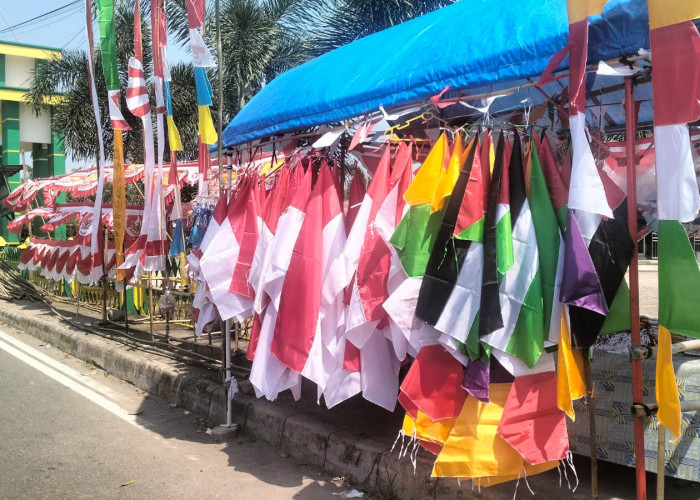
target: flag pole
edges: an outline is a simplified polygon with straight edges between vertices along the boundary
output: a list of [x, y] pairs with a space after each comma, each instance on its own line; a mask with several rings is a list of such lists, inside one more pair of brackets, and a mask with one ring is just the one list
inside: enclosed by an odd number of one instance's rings
[[[629, 267], [630, 303], [631, 337], [631, 345], [639, 345], [641, 341], [639, 315], [639, 296], [637, 215], [636, 170], [635, 148], [636, 126], [636, 120], [633, 81], [633, 77], [627, 77], [625, 82], [626, 154], [627, 176], [627, 204], [628, 230], [634, 244], [634, 249]], [[646, 499], [646, 479], [644, 445], [644, 428], [643, 415], [634, 417], [636, 488], [638, 500]], [[632, 358], [633, 403], [638, 404], [643, 404], [642, 371], [641, 360]]]
[[[219, 183], [219, 196], [224, 197], [222, 136], [223, 108], [223, 59], [221, 35], [220, 8], [220, 0], [216, 0], [215, 5], [217, 49], [218, 77], [218, 97], [217, 130], [218, 137], [217, 144], [218, 173]], [[232, 427], [232, 406], [231, 391], [227, 388], [232, 384], [231, 367], [231, 320], [227, 319], [224, 323], [225, 334], [224, 339], [225, 364], [227, 405], [226, 423], [223, 427]], [[236, 334], [236, 342], [238, 338]]]
[[223, 154], [222, 145], [223, 100], [223, 60], [221, 34], [220, 11], [220, 0], [216, 0], [215, 5], [216, 30], [217, 34], [217, 59], [218, 87], [217, 91], [218, 95], [217, 126], [218, 141], [217, 142], [219, 193], [220, 197], [224, 195], [223, 178], [223, 165], [222, 158]]

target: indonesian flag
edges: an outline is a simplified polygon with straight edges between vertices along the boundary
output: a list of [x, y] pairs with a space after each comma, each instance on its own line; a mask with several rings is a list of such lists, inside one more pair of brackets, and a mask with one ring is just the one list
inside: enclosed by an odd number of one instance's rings
[[193, 301], [195, 329], [196, 336], [201, 335], [207, 325], [216, 320], [217, 316], [212, 297], [204, 278], [200, 265], [200, 260], [203, 254], [210, 246], [222, 224], [227, 220], [227, 215], [228, 201], [226, 196], [223, 196], [219, 199], [211, 219], [198, 249], [193, 249], [191, 253], [187, 256], [188, 266], [188, 271], [194, 282], [198, 284]]
[[238, 321], [243, 321], [252, 315], [254, 294], [253, 289], [248, 283], [248, 277], [258, 239], [258, 215], [259, 209], [257, 197], [257, 176], [249, 176], [244, 179], [235, 197], [229, 204], [227, 218], [220, 227], [200, 261], [200, 266], [222, 320], [234, 318]]
[[356, 168], [355, 174], [351, 183], [348, 206], [345, 219], [346, 229], [347, 233], [349, 234], [354, 224], [356, 218], [358, 214], [366, 192], [366, 189], [363, 181]]
[[700, 119], [700, 35], [692, 20], [700, 18], [700, 3], [692, 0], [669, 2], [648, 0], [651, 46], [653, 62], [652, 81], [654, 104], [654, 134], [659, 222], [659, 341], [656, 371], [656, 396], [659, 407], [658, 419], [677, 439], [681, 431], [681, 412], [671, 353], [671, 331], [700, 338], [700, 330], [694, 320], [700, 282], [700, 274], [693, 250], [681, 222], [693, 220], [697, 213], [700, 202], [687, 123]]
[[[263, 292], [270, 298], [261, 320], [261, 325], [254, 359], [251, 368], [250, 380], [258, 397], [263, 396], [273, 401], [282, 390], [292, 389], [295, 396], [300, 396], [300, 374], [289, 368], [272, 353], [271, 348], [276, 326], [283, 285], [302, 226], [305, 215], [305, 209], [311, 194], [312, 169], [310, 164], [288, 206], [280, 217], [274, 239], [270, 246], [270, 260], [267, 266], [262, 270], [263, 274], [261, 290], [256, 290], [256, 294]], [[294, 168], [298, 175], [303, 173], [302, 164], [298, 163]]]
[[[322, 360], [314, 359], [309, 360], [309, 355], [312, 345], [321, 341], [322, 332], [318, 332], [319, 319], [324, 281], [324, 254], [333, 249], [340, 251], [342, 243], [338, 247], [337, 234], [341, 234], [342, 214], [334, 182], [328, 166], [324, 163], [310, 199], [305, 209], [304, 221], [295, 244], [283, 285], [278, 316], [271, 348], [273, 354], [289, 368], [300, 373], [304, 370], [308, 359], [312, 364], [322, 364]], [[324, 236], [324, 225], [330, 228]], [[337, 324], [328, 326], [333, 329], [337, 328]], [[335, 330], [329, 333], [335, 338]], [[325, 235], [330, 240], [324, 242]], [[321, 352], [316, 352], [316, 356], [321, 356]], [[314, 378], [320, 378], [318, 372]], [[326, 299], [334, 300], [334, 296]]]
[[247, 358], [252, 361], [254, 359], [262, 323], [261, 318], [264, 314], [269, 299], [263, 289], [263, 280], [264, 272], [270, 260], [270, 250], [277, 224], [284, 207], [284, 200], [288, 191], [294, 189], [290, 182], [290, 169], [284, 166], [279, 172], [276, 184], [266, 196], [265, 204], [258, 216], [259, 234], [251, 265], [248, 282], [255, 292], [253, 307], [255, 313], [254, 318], [254, 323], [247, 352]]
[[338, 365], [342, 365], [344, 351], [340, 350], [340, 339], [344, 322], [343, 285], [339, 275], [335, 271], [335, 263], [341, 254], [346, 240], [344, 219], [335, 181], [327, 165], [324, 163], [321, 168], [320, 177], [317, 181], [317, 186], [321, 191], [322, 215], [321, 219], [322, 225], [321, 242], [322, 248], [321, 259], [321, 291], [319, 312], [312, 344], [311, 344], [308, 357], [301, 374], [317, 384], [319, 400], [328, 382]]

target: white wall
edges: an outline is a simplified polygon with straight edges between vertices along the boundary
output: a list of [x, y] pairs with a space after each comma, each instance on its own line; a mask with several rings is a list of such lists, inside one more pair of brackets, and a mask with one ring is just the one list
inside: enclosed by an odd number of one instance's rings
[[27, 88], [30, 83], [35, 65], [34, 58], [29, 58], [9, 55], [5, 55], [5, 86], [10, 87]]
[[24, 103], [19, 103], [20, 119], [20, 141], [23, 143], [32, 143], [49, 144], [51, 141], [51, 114], [49, 109], [44, 109], [37, 117], [32, 106]]

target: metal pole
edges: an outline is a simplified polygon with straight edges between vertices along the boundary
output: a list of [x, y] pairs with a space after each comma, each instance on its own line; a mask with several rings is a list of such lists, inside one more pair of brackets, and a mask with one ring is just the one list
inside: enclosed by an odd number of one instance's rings
[[[639, 286], [637, 241], [638, 243], [637, 225], [636, 161], [635, 154], [636, 119], [633, 84], [633, 78], [625, 78], [626, 145], [627, 173], [627, 201], [628, 231], [635, 245], [629, 268], [631, 336], [632, 345], [641, 343], [639, 315]], [[646, 479], [644, 445], [644, 423], [643, 416], [637, 416], [634, 420], [637, 500], [646, 500]], [[642, 372], [641, 360], [632, 360], [633, 402], [638, 403], [643, 403]]]
[[222, 197], [224, 192], [223, 181], [223, 165], [222, 158], [223, 154], [222, 147], [222, 133], [223, 111], [223, 59], [221, 35], [220, 8], [220, 0], [216, 0], [215, 5], [216, 28], [217, 36], [217, 51], [218, 73], [218, 119], [217, 127], [218, 139], [217, 144], [218, 166], [219, 190], [219, 196]]
[[230, 393], [228, 389], [229, 385], [232, 383], [231, 374], [231, 319], [225, 321], [225, 357], [226, 389], [227, 405], [226, 427], [232, 427], [232, 401], [229, 395]]

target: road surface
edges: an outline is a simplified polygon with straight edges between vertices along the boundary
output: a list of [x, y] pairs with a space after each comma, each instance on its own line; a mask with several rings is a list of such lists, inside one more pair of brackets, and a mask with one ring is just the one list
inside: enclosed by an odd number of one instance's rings
[[338, 498], [331, 495], [351, 489], [347, 486], [339, 487], [327, 476], [310, 467], [296, 465], [271, 447], [244, 437], [220, 444], [205, 433], [207, 424], [181, 408], [172, 407], [162, 399], [148, 395], [132, 386], [29, 336], [0, 326], [0, 498], [18, 499], [63, 498], [158, 498], [315, 499]]

